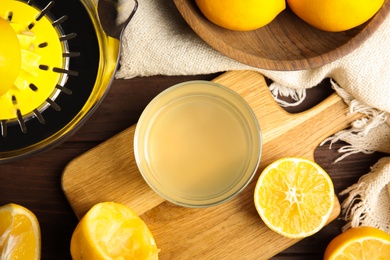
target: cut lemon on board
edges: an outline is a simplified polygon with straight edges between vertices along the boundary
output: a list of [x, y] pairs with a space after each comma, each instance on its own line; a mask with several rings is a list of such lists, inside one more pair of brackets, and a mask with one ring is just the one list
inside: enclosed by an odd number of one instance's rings
[[285, 0], [196, 0], [196, 3], [200, 10], [208, 20], [224, 28], [232, 30], [243, 31], [247, 31], [257, 29], [268, 24], [281, 12], [286, 8], [286, 4]]
[[351, 228], [337, 236], [330, 242], [325, 251], [324, 260], [339, 260], [360, 259], [381, 260], [390, 259], [390, 234], [387, 233], [377, 228], [365, 226], [367, 227], [361, 227]]
[[267, 226], [274, 231], [286, 237], [293, 238], [301, 238], [309, 236], [319, 231], [326, 223], [334, 207], [334, 188], [333, 183], [329, 175], [318, 165], [314, 162], [306, 159], [291, 157], [277, 160], [265, 168], [261, 174], [256, 185], [254, 193], [254, 202], [259, 215]]
[[73, 233], [71, 240], [71, 254], [73, 260], [81, 259], [85, 260], [114, 259], [127, 259], [150, 260], [158, 259], [158, 250], [153, 237], [149, 229], [139, 216], [126, 206], [118, 203], [110, 202], [103, 202], [97, 204], [90, 209], [85, 216], [81, 219]]
[[40, 259], [41, 250], [40, 229], [38, 221], [35, 215], [29, 210], [22, 206], [15, 204], [8, 204], [0, 207], [0, 259], [23, 259], [36, 260]]

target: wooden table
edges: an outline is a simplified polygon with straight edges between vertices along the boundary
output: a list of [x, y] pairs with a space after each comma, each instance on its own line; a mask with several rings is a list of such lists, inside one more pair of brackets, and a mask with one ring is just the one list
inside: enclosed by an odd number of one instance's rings
[[[196, 79], [211, 80], [219, 74], [211, 75], [166, 77], [158, 76], [125, 80], [114, 80], [108, 95], [98, 109], [82, 128], [65, 142], [51, 150], [23, 160], [0, 165], [0, 205], [11, 203], [18, 203], [32, 210], [36, 215], [41, 225], [42, 245], [42, 259], [70, 259], [69, 247], [71, 235], [78, 221], [64, 195], [61, 188], [61, 175], [68, 162], [116, 134], [136, 123], [144, 108], [153, 97], [166, 88], [174, 84], [188, 80]], [[369, 172], [371, 166], [376, 163], [378, 159], [387, 155], [382, 153], [375, 153], [370, 155], [358, 154], [351, 156], [336, 164], [332, 162], [340, 155], [336, 150], [344, 144], [338, 141], [330, 150], [328, 145], [318, 147], [315, 152], [315, 159], [331, 176], [335, 184], [336, 194], [357, 181], [361, 175]], [[345, 223], [341, 220], [335, 220], [318, 233], [303, 240], [274, 257], [273, 259], [321, 259], [327, 245], [333, 237], [340, 233], [341, 226]], [[317, 103], [330, 93], [329, 85], [326, 81], [319, 86], [308, 91], [308, 99], [297, 108], [288, 109], [289, 112], [301, 111]], [[340, 202], [344, 199], [339, 196]]]

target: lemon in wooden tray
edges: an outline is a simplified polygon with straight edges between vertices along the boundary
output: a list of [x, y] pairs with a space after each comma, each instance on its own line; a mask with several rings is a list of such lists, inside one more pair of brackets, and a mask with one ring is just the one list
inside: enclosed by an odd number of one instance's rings
[[0, 207], [0, 259], [20, 259], [39, 260], [41, 253], [41, 237], [39, 223], [34, 213], [20, 205], [11, 203]]
[[230, 1], [222, 0], [195, 0], [196, 4], [207, 19], [220, 26], [227, 29], [241, 31], [247, 31], [257, 29], [270, 23], [281, 12], [286, 8], [286, 4], [285, 0], [228, 0]]
[[293, 157], [289, 157], [280, 159], [272, 163], [264, 169], [259, 178], [254, 193], [254, 202], [257, 210], [262, 219], [267, 226], [274, 231], [286, 237], [293, 238], [302, 238], [312, 235], [320, 230], [326, 223], [330, 216], [334, 206], [334, 188], [333, 183], [329, 175], [317, 164], [310, 160]]
[[325, 1], [321, 0], [287, 0], [288, 5], [296, 15], [309, 24], [317, 28], [325, 31], [336, 32], [344, 31], [359, 26], [374, 16], [384, 4], [385, 0], [345, 0], [341, 1], [337, 0], [329, 0]]
[[126, 259], [153, 260], [158, 259], [158, 250], [152, 234], [146, 225], [140, 217], [128, 207], [122, 204], [113, 202], [102, 202], [93, 206], [80, 221], [73, 233], [71, 240], [71, 251], [72, 259], [94, 260]]

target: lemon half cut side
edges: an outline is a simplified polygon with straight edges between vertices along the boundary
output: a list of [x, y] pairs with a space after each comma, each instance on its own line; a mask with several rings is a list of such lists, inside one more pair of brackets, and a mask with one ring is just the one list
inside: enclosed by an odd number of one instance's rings
[[254, 197], [255, 206], [261, 218], [268, 227], [274, 231], [286, 237], [293, 238], [303, 238], [312, 235], [320, 230], [327, 222], [333, 210], [335, 196], [333, 183], [329, 175], [317, 164], [313, 161], [301, 158], [291, 157], [287, 157], [278, 160], [272, 163], [264, 169], [259, 178], [255, 188]]
[[0, 17], [0, 73], [0, 96], [6, 93], [13, 85], [20, 71], [21, 67], [21, 51], [19, 41], [16, 33], [7, 20]]
[[0, 207], [0, 259], [20, 259], [39, 260], [41, 255], [41, 237], [39, 223], [34, 213], [20, 205], [11, 203]]
[[328, 245], [325, 251], [324, 260], [332, 260], [355, 259], [390, 259], [390, 234], [387, 233], [377, 228], [368, 226], [363, 226], [359, 227], [354, 227], [345, 231], [333, 239]]

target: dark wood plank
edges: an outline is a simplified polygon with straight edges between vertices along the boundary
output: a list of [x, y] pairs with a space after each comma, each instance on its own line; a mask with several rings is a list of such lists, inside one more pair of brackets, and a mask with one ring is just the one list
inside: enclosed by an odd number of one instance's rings
[[[11, 202], [26, 206], [36, 214], [40, 223], [42, 231], [42, 259], [70, 259], [69, 249], [71, 234], [77, 224], [77, 220], [62, 192], [60, 184], [62, 171], [67, 163], [77, 156], [85, 152], [135, 123], [143, 109], [154, 96], [171, 85], [187, 80], [196, 79], [211, 80], [219, 74], [210, 75], [170, 77], [159, 76], [126, 80], [115, 80], [106, 98], [96, 112], [78, 132], [64, 143], [53, 149], [41, 154], [15, 162], [0, 164], [0, 206]], [[371, 166], [385, 154], [377, 153], [369, 155], [359, 154], [351, 156], [336, 164], [332, 162], [339, 156], [337, 149], [343, 145], [340, 141], [334, 145], [330, 151], [328, 145], [317, 148], [315, 152], [315, 160], [330, 174], [334, 181], [337, 193], [356, 182], [360, 176], [368, 172]], [[326, 246], [333, 237], [339, 234], [344, 221], [336, 220], [314, 236], [305, 239], [274, 257], [274, 259], [322, 259], [322, 255]], [[325, 82], [324, 85], [313, 89], [308, 92], [308, 100], [301, 106], [311, 106], [330, 92]], [[300, 110], [296, 108], [292, 110]]]

